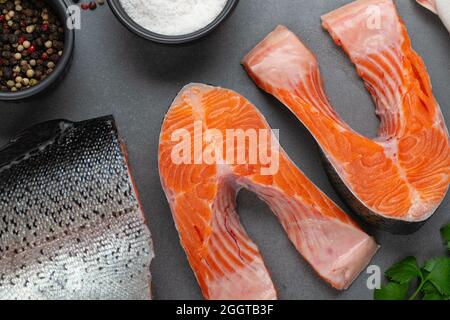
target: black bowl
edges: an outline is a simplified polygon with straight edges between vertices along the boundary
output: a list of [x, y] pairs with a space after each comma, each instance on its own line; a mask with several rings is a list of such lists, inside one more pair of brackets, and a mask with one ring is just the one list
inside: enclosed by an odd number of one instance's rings
[[0, 92], [0, 100], [7, 101], [21, 101], [37, 95], [46, 91], [50, 88], [59, 83], [61, 79], [70, 66], [71, 59], [73, 54], [75, 37], [75, 33], [73, 29], [69, 28], [66, 23], [69, 16], [67, 9], [68, 7], [65, 0], [44, 0], [54, 11], [60, 20], [65, 30], [63, 55], [59, 60], [53, 72], [46, 79], [34, 86], [17, 92]]
[[141, 37], [152, 41], [164, 44], [181, 44], [194, 41], [210, 33], [222, 22], [227, 18], [239, 2], [239, 0], [228, 0], [222, 12], [207, 26], [195, 32], [189, 34], [177, 36], [168, 36], [155, 33], [148, 30], [135, 22], [126, 12], [121, 5], [119, 0], [107, 0], [108, 3], [115, 16], [117, 17], [119, 21], [131, 31]]

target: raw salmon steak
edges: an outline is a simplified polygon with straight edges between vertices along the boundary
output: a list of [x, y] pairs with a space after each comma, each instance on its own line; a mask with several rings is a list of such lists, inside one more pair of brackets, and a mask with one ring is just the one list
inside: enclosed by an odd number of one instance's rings
[[[164, 120], [160, 137], [159, 166], [162, 185], [165, 191], [182, 244], [205, 298], [210, 299], [275, 299], [277, 294], [268, 271], [257, 247], [249, 237], [240, 222], [236, 209], [236, 196], [240, 189], [245, 188], [253, 192], [270, 206], [296, 248], [324, 280], [337, 289], [346, 289], [368, 263], [378, 248], [373, 238], [367, 235], [339, 208], [328, 198], [298, 169], [281, 148], [264, 118], [250, 102], [233, 91], [200, 84], [190, 84], [181, 91], [174, 101]], [[255, 142], [252, 131], [262, 137]], [[247, 134], [242, 141], [238, 133]], [[211, 156], [208, 162], [206, 157], [210, 151]], [[266, 161], [268, 157], [274, 161]]]
[[119, 138], [113, 117], [104, 117], [75, 123], [65, 120], [55, 120], [36, 125], [23, 132], [0, 150], [0, 300], [23, 299], [75, 300], [110, 299], [151, 299], [150, 264], [153, 257], [153, 250], [151, 238], [128, 167], [125, 149]]
[[343, 47], [350, 57], [376, 104], [376, 112], [381, 121], [378, 138], [370, 139], [352, 130], [337, 114], [325, 96], [317, 62], [313, 55], [291, 31], [281, 26], [271, 33], [244, 58], [243, 65], [259, 87], [276, 97], [296, 115], [312, 134], [322, 149], [329, 174], [337, 189], [355, 211], [377, 226], [395, 233], [410, 233], [416, 231], [435, 211], [443, 200], [448, 190], [450, 167], [450, 154], [448, 132], [439, 106], [433, 95], [430, 80], [423, 61], [412, 48], [406, 30], [391, 0], [360, 0], [323, 16], [323, 25], [332, 35], [336, 43]]

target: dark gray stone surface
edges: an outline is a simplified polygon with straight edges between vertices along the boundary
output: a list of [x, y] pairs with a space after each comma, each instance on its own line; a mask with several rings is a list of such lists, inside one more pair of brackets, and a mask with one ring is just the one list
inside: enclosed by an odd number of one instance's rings
[[[121, 25], [105, 5], [94, 12], [82, 12], [82, 30], [77, 32], [75, 57], [71, 70], [59, 86], [52, 92], [30, 102], [19, 104], [0, 102], [0, 143], [2, 144], [19, 131], [35, 123], [57, 118], [80, 120], [110, 114], [114, 115], [128, 147], [133, 171], [154, 240], [156, 252], [152, 267], [154, 294], [156, 299], [201, 299], [198, 286], [181, 247], [166, 200], [160, 185], [157, 163], [158, 140], [161, 122], [172, 100], [180, 89], [189, 82], [200, 82], [217, 85], [236, 90], [252, 101], [267, 118], [272, 127], [280, 129], [280, 142], [297, 165], [328, 195], [347, 211], [349, 210], [338, 197], [328, 181], [320, 163], [318, 150], [310, 134], [282, 105], [256, 88], [239, 64], [241, 59], [255, 44], [278, 24], [284, 24], [299, 35], [318, 57], [328, 96], [340, 115], [356, 130], [369, 136], [375, 136], [378, 124], [372, 101], [348, 59], [321, 27], [319, 16], [350, 1], [346, 0], [241, 0], [234, 14], [214, 33], [197, 43], [174, 47], [161, 46], [138, 38]], [[348, 291], [340, 293], [332, 289], [316, 276], [290, 243], [269, 209], [252, 194], [244, 191], [239, 198], [239, 212], [247, 229], [260, 248], [282, 299], [372, 299], [372, 292], [366, 288], [367, 274], [363, 273]], [[441, 105], [445, 118], [449, 120], [450, 40], [449, 35], [438, 18], [409, 0], [396, 0], [400, 12], [408, 27], [414, 47], [425, 60], [434, 86], [434, 93]], [[382, 232], [367, 229], [375, 235], [382, 247], [372, 262], [383, 270], [397, 260], [409, 255], [415, 255], [422, 259], [445, 252], [438, 231], [443, 224], [450, 221], [450, 205], [447, 198], [432, 219], [418, 232], [409, 236], [395, 236]]]

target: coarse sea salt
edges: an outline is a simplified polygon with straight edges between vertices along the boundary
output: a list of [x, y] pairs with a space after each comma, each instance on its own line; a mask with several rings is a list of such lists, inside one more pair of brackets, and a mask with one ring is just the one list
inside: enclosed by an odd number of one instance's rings
[[172, 36], [186, 35], [202, 29], [212, 22], [223, 10], [228, 0], [120, 0], [122, 7], [134, 21], [149, 31], [163, 35]]

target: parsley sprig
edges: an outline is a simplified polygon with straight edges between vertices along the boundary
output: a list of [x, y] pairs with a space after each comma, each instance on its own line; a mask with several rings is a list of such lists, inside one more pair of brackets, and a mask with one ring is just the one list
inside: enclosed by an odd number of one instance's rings
[[[420, 267], [415, 257], [408, 257], [401, 261], [395, 264], [385, 272], [385, 276], [390, 280], [387, 284], [374, 291], [374, 299], [379, 300], [414, 300], [420, 297], [424, 300], [450, 300], [450, 257], [444, 256], [425, 261], [424, 267]], [[441, 229], [441, 234], [447, 245], [447, 247], [450, 251], [450, 224]], [[416, 279], [417, 285], [416, 289], [408, 299], [408, 293], [409, 293], [412, 285]]]
[[441, 234], [444, 239], [447, 243], [447, 249], [450, 250], [450, 224], [441, 229]]

